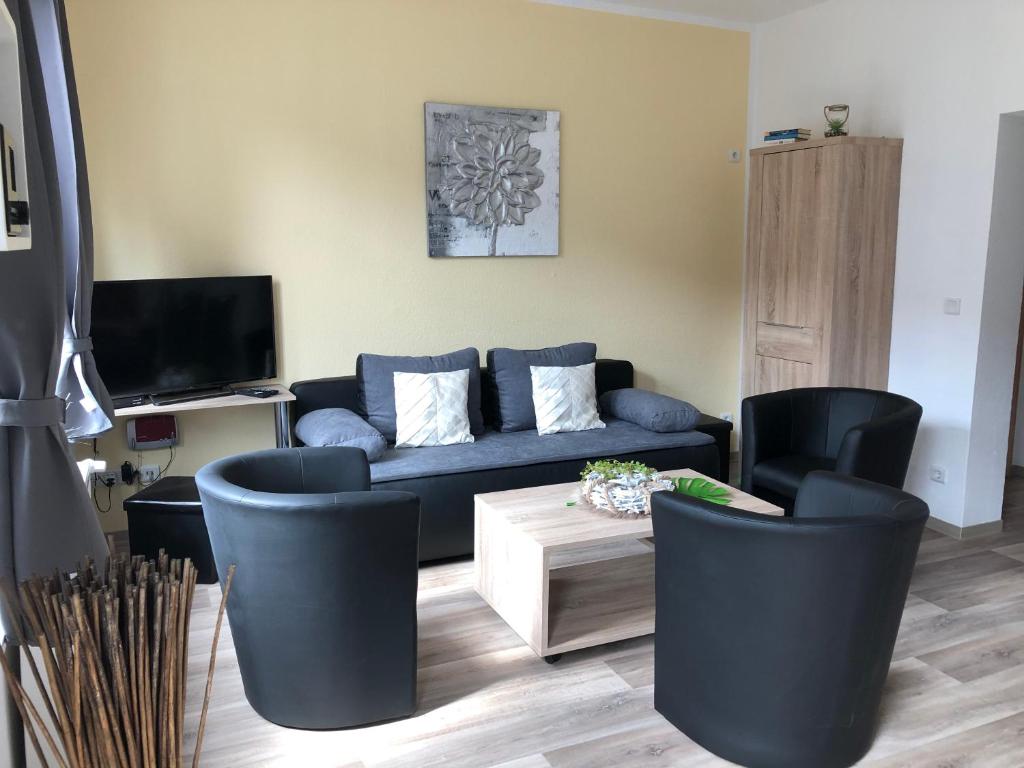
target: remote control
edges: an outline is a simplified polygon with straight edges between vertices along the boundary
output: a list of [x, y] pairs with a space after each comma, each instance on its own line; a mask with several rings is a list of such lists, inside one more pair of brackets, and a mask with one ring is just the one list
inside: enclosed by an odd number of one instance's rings
[[272, 397], [278, 394], [278, 390], [271, 388], [266, 388], [252, 387], [250, 388], [243, 388], [235, 389], [233, 393], [262, 399]]

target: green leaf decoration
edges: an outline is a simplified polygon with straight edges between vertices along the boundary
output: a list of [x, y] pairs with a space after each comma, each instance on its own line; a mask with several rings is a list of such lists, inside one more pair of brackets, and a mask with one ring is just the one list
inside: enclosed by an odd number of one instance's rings
[[730, 500], [730, 489], [726, 487], [699, 477], [693, 478], [675, 478], [673, 491], [677, 493], [688, 495], [714, 504], [727, 505]]

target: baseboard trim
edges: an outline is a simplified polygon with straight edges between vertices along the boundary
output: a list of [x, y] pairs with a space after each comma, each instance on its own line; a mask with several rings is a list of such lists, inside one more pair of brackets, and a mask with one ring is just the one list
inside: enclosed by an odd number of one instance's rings
[[1002, 519], [972, 526], [962, 527], [940, 520], [934, 517], [929, 517], [926, 523], [926, 527], [955, 539], [964, 540], [995, 534], [1001, 532], [1004, 524]]

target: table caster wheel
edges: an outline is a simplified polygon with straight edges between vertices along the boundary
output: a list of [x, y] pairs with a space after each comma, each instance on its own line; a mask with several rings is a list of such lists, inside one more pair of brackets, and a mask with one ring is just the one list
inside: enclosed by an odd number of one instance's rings
[[561, 653], [555, 654], [549, 656], [545, 656], [544, 659], [545, 663], [550, 664], [554, 664], [559, 661], [562, 657]]

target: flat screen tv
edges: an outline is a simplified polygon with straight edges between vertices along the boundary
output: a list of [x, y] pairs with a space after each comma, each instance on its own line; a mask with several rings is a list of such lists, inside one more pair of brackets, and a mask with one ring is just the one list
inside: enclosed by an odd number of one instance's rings
[[222, 388], [229, 384], [274, 378], [277, 374], [272, 280], [269, 276], [97, 281], [93, 289], [92, 338], [98, 371], [112, 397], [119, 398]]

